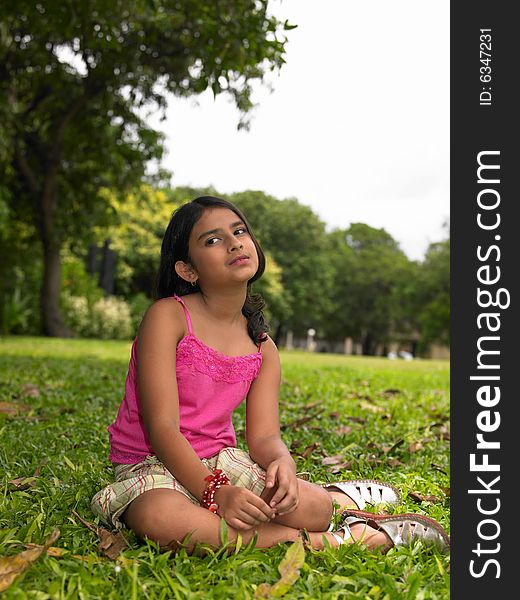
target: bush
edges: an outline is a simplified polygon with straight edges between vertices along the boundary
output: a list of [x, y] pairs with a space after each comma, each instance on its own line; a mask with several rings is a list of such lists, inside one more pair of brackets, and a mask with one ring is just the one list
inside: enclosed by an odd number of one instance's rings
[[144, 294], [139, 292], [128, 300], [130, 307], [131, 319], [131, 323], [133, 335], [135, 335], [140, 325], [142, 319], [146, 311], [150, 305], [153, 301]]
[[63, 310], [66, 323], [78, 334], [83, 337], [106, 339], [130, 339], [133, 332], [130, 307], [123, 299], [113, 296], [98, 299], [93, 305], [89, 305], [88, 298], [80, 296], [74, 296], [64, 293], [62, 297]]

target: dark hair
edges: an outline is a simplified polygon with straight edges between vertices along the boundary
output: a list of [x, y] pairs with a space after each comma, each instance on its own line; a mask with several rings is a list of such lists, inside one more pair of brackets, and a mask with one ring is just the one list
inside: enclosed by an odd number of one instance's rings
[[259, 294], [252, 294], [251, 289], [252, 283], [261, 277], [265, 269], [265, 256], [247, 220], [240, 210], [230, 202], [224, 199], [211, 196], [201, 196], [181, 206], [175, 210], [165, 232], [162, 243], [160, 264], [156, 282], [156, 299], [170, 297], [174, 294], [180, 296], [186, 295], [200, 291], [199, 284], [193, 286], [178, 275], [174, 267], [177, 261], [192, 263], [189, 254], [189, 240], [192, 229], [206, 209], [218, 207], [226, 208], [234, 212], [244, 223], [257, 250], [259, 265], [257, 271], [247, 284], [246, 299], [241, 311], [247, 320], [248, 334], [255, 343], [266, 340], [269, 327], [265, 320], [262, 310], [265, 306], [265, 302]]

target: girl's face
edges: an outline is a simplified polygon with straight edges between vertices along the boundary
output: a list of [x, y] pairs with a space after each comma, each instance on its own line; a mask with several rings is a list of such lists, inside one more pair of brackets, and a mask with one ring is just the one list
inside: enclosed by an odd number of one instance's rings
[[244, 222], [232, 210], [222, 207], [216, 207], [205, 210], [191, 231], [189, 243], [189, 253], [192, 260], [193, 273], [189, 280], [198, 278], [202, 288], [206, 287], [219, 286], [226, 283], [247, 283], [257, 272], [259, 263], [256, 248]]

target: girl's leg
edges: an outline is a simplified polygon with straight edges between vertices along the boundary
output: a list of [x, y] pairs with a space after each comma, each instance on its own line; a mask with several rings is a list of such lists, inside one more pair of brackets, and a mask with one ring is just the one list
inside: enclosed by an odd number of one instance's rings
[[[176, 548], [178, 542], [182, 541], [187, 534], [192, 532], [187, 549], [190, 554], [197, 543], [205, 543], [215, 548], [220, 547], [220, 517], [203, 508], [193, 504], [188, 498], [179, 492], [166, 489], [155, 489], [144, 493], [133, 501], [125, 511], [123, 519], [127, 526], [140, 537], [147, 537], [155, 541], [163, 548]], [[266, 548], [285, 542], [297, 540], [299, 529], [273, 521], [259, 526], [256, 530], [258, 536], [257, 547]], [[352, 527], [353, 539], [360, 539], [371, 549], [388, 542], [385, 535], [364, 525], [360, 524]], [[316, 531], [308, 533], [314, 549], [323, 549], [323, 535], [332, 547], [339, 544], [330, 533]], [[240, 532], [243, 541], [246, 545], [255, 533], [255, 529]], [[229, 540], [235, 540], [239, 532], [228, 526]]]

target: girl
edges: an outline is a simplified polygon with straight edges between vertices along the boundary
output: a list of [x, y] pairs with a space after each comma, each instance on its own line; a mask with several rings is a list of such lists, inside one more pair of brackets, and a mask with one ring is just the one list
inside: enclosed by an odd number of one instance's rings
[[[446, 549], [448, 541], [444, 530], [435, 521], [419, 515], [383, 516], [362, 512], [367, 502], [398, 503], [400, 498], [394, 487], [372, 480], [338, 483], [325, 488], [297, 478], [295, 463], [280, 436], [278, 402], [280, 363], [277, 348], [267, 333], [260, 297], [251, 295], [251, 284], [262, 276], [266, 259], [244, 215], [230, 202], [205, 195], [176, 209], [163, 238], [158, 282], [158, 300], [148, 309], [133, 344], [124, 397], [115, 422], [109, 427], [111, 447], [110, 458], [115, 467], [115, 482], [97, 493], [92, 500], [92, 509], [102, 520], [119, 528], [124, 524], [142, 538], [148, 537], [167, 549], [184, 540], [190, 553], [198, 542], [220, 547], [220, 519], [227, 523], [230, 541], [240, 533], [245, 544], [256, 534], [258, 547], [265, 548], [303, 536], [306, 544], [316, 549], [323, 548], [325, 539], [331, 547], [357, 540], [372, 548], [404, 544], [418, 538]], [[246, 427], [247, 453], [237, 448], [231, 419], [233, 410], [246, 398]], [[328, 531], [336, 502], [344, 512], [345, 522], [338, 532]]]

